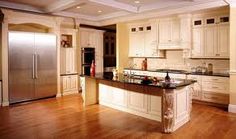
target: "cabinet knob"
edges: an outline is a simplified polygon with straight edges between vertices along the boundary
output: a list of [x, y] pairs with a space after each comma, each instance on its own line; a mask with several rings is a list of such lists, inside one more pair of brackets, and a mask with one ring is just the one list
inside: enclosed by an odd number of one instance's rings
[[216, 56], [220, 56], [220, 54], [216, 54]]

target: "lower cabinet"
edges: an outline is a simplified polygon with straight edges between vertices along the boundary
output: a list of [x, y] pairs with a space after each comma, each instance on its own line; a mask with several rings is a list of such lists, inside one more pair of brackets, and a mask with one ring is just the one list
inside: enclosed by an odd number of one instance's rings
[[99, 84], [99, 104], [100, 104], [131, 113], [136, 115], [148, 118], [159, 121], [161, 121], [162, 105], [162, 100], [160, 96], [157, 96], [145, 94], [118, 88], [103, 84]]
[[128, 108], [142, 112], [146, 113], [148, 112], [147, 107], [147, 106], [148, 102], [147, 104], [148, 98], [147, 98], [148, 96], [146, 94], [134, 92], [132, 91], [128, 91]]
[[62, 95], [64, 95], [78, 93], [78, 75], [68, 75], [60, 77], [62, 78], [61, 82], [62, 80], [61, 85]]

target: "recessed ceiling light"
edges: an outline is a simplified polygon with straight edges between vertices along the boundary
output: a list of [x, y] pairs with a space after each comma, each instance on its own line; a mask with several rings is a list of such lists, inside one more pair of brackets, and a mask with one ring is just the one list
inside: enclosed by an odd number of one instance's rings
[[141, 2], [137, 0], [135, 1], [134, 2], [134, 3], [139, 4]]
[[79, 9], [82, 7], [78, 6], [75, 8]]
[[98, 13], [101, 13], [103, 11], [99, 10], [98, 9]]

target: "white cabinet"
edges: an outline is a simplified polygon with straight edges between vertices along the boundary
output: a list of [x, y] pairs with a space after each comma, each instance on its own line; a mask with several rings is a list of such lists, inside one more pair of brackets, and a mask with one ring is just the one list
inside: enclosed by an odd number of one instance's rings
[[93, 30], [81, 28], [79, 32], [81, 33], [79, 33], [80, 35], [80, 47], [95, 47], [96, 43], [96, 34]]
[[192, 89], [194, 89], [190, 92], [192, 92], [192, 99], [201, 100], [202, 96], [202, 80], [201, 76], [197, 75], [188, 75], [188, 79], [191, 79], [197, 81], [193, 84], [192, 88], [193, 87]]
[[158, 49], [179, 49], [181, 47], [180, 44], [180, 19], [176, 19], [175, 18], [171, 19], [161, 19], [159, 22], [159, 45]]
[[213, 26], [205, 27], [204, 31], [205, 35], [204, 33], [205, 38], [205, 42], [204, 47], [205, 45], [204, 49], [205, 47], [204, 52], [204, 56], [207, 57], [213, 57], [218, 55], [216, 55], [217, 51], [216, 47], [217, 45], [217, 27], [212, 25]]
[[130, 26], [129, 41], [129, 56], [132, 57], [142, 57], [144, 56], [144, 52], [145, 38], [144, 29], [144, 25], [140, 24], [142, 25], [132, 25]]
[[147, 96], [146, 94], [134, 92], [132, 91], [128, 91], [128, 108], [138, 111], [142, 112], [147, 113], [147, 100], [148, 102]]
[[149, 95], [148, 98], [148, 113], [152, 115], [155, 115], [161, 117], [161, 113], [162, 109], [160, 104], [162, 104], [162, 100], [160, 96]]
[[60, 57], [61, 61], [61, 74], [66, 74], [77, 73], [77, 49], [75, 48], [61, 48], [61, 53], [60, 51], [61, 55]]
[[127, 92], [125, 90], [118, 88], [113, 87], [112, 94], [112, 101], [113, 105], [119, 105], [117, 106], [127, 107]]
[[129, 57], [164, 57], [164, 52], [158, 50], [158, 39], [157, 35], [158, 25], [156, 21], [152, 21], [148, 23], [132, 24], [130, 25], [129, 40]]
[[192, 54], [192, 58], [229, 58], [229, 17], [227, 16], [218, 16], [214, 17], [210, 17], [202, 19], [194, 19], [193, 22], [192, 36], [193, 36]]
[[223, 26], [223, 24], [219, 26], [218, 29], [218, 44], [217, 53], [218, 51], [217, 55], [221, 57], [229, 57], [229, 25], [225, 24], [227, 25], [224, 24]]
[[193, 35], [192, 50], [192, 56], [193, 58], [197, 57], [201, 57], [203, 56], [204, 42], [204, 32], [203, 28], [193, 28], [192, 37]]
[[113, 88], [110, 86], [102, 84], [99, 84], [99, 101], [105, 103], [111, 103], [112, 101], [112, 96]]
[[82, 28], [81, 27], [79, 31], [80, 37], [80, 47], [88, 47], [95, 48], [95, 69], [96, 67], [95, 71], [98, 72], [103, 72], [103, 35], [104, 31], [92, 29]]
[[78, 75], [68, 75], [60, 77], [62, 78], [61, 82], [62, 86], [61, 84], [62, 88], [62, 94], [65, 95], [69, 94], [78, 93]]

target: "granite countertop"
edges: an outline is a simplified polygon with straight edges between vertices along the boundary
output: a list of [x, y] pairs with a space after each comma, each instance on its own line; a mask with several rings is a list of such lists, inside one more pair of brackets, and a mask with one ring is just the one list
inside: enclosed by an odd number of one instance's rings
[[159, 78], [157, 82], [153, 82], [152, 80], [147, 80], [149, 81], [139, 78], [131, 78], [123, 74], [118, 74], [118, 76], [117, 77], [113, 77], [112, 73], [107, 73], [103, 72], [105, 73], [96, 73], [96, 75], [95, 76], [81, 75], [79, 76], [82, 76], [97, 79], [102, 80], [106, 80], [111, 81], [124, 83], [129, 84], [135, 84], [140, 85], [153, 86], [165, 89], [174, 89], [180, 87], [187, 86], [195, 82], [197, 81], [192, 80], [188, 80], [180, 79], [173, 81], [169, 83], [165, 82], [164, 81], [162, 78]]
[[[164, 73], [168, 71], [166, 70], [168, 70], [169, 73], [180, 74], [195, 75], [211, 76], [226, 77], [230, 77], [229, 73], [216, 73], [212, 72], [214, 73], [210, 73], [194, 72], [189, 72], [184, 70], [180, 70], [167, 69], [157, 69], [155, 70], [148, 70], [146, 71], [153, 72], [162, 72]], [[144, 71], [140, 69], [135, 69], [125, 68], [127, 70], [135, 70]]]

